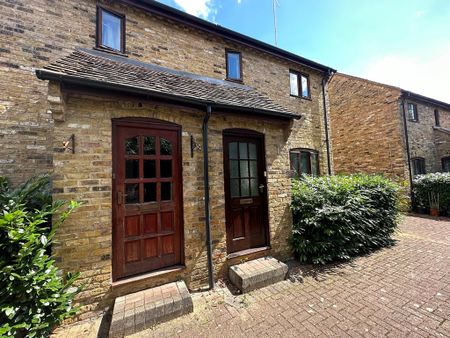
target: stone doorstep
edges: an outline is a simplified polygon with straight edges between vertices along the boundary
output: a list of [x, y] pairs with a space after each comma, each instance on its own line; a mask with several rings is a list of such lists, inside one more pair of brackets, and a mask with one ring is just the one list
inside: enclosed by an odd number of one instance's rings
[[120, 297], [115, 299], [109, 337], [122, 337], [126, 335], [130, 335], [151, 327], [155, 324], [170, 320], [193, 311], [193, 303], [189, 292], [184, 281], [179, 281], [144, 290]]
[[268, 285], [276, 283], [285, 279], [288, 271], [287, 265], [271, 257], [264, 257], [229, 267], [229, 280], [243, 293], [256, 289], [264, 287]]

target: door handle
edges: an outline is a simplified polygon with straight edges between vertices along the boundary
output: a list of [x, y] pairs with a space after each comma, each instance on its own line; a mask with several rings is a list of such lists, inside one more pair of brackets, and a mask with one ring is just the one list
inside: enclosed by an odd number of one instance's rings
[[264, 191], [265, 185], [264, 184], [260, 184], [258, 188], [259, 188], [259, 192], [262, 194]]

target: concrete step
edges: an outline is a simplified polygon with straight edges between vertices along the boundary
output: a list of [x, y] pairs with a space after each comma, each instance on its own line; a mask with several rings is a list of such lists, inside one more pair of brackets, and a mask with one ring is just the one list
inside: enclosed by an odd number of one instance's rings
[[285, 279], [288, 271], [287, 265], [271, 257], [264, 257], [229, 267], [229, 280], [243, 293], [256, 289], [264, 287], [268, 285], [276, 283]]
[[189, 292], [183, 280], [171, 283], [137, 292], [124, 296], [116, 298], [115, 300], [110, 330], [109, 337], [121, 337], [139, 332], [152, 326], [158, 323], [170, 320], [193, 311], [193, 303]]

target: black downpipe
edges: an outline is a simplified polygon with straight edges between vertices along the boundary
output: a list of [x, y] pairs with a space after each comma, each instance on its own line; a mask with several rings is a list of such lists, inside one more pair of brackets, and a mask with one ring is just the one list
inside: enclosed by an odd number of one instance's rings
[[325, 137], [326, 149], [327, 161], [328, 175], [331, 175], [331, 165], [330, 146], [329, 133], [328, 120], [328, 116], [327, 109], [325, 87], [330, 77], [330, 76], [329, 72], [323, 77], [322, 82], [322, 89], [324, 117]]
[[211, 231], [210, 216], [210, 207], [209, 184], [209, 168], [208, 145], [208, 125], [209, 119], [212, 113], [212, 107], [208, 103], [207, 110], [205, 116], [203, 120], [203, 149], [204, 177], [204, 195], [205, 201], [204, 205], [205, 209], [205, 219], [206, 241], [207, 254], [208, 264], [208, 269], [209, 289], [214, 289], [214, 277], [213, 272], [212, 251]]
[[411, 157], [409, 139], [408, 131], [406, 114], [405, 105], [405, 101], [406, 100], [402, 99], [402, 113], [404, 128], [404, 132], [406, 147], [407, 158], [408, 164], [409, 179], [410, 187], [410, 194], [411, 198], [412, 208], [415, 208], [415, 202], [413, 190], [413, 178], [411, 164]]

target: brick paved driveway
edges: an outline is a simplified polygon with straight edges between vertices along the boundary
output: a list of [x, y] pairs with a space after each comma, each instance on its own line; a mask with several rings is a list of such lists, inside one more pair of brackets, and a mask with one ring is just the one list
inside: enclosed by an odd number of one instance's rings
[[[291, 269], [292, 279], [243, 295], [233, 296], [225, 286], [210, 293], [193, 294], [194, 313], [139, 333], [134, 337], [278, 337], [312, 337], [323, 336], [346, 337], [450, 337], [450, 219], [439, 220], [422, 217], [406, 217], [401, 224], [395, 247], [381, 250], [369, 256], [359, 258], [347, 264], [319, 269], [293, 265]], [[74, 327], [67, 336], [86, 336], [88, 328], [84, 327], [83, 333]]]
[[294, 275], [303, 275], [303, 279], [292, 279], [244, 295], [232, 296], [228, 289], [222, 288], [212, 293], [194, 295], [194, 313], [140, 333], [137, 337], [162, 337], [169, 336], [192, 337], [306, 337], [310, 336], [393, 337], [422, 337], [427, 336], [450, 337], [450, 223], [448, 219], [439, 221], [420, 217], [406, 217], [400, 227], [397, 244], [393, 247], [379, 251], [369, 256], [359, 258], [347, 264], [321, 269], [293, 266], [291, 270]]

